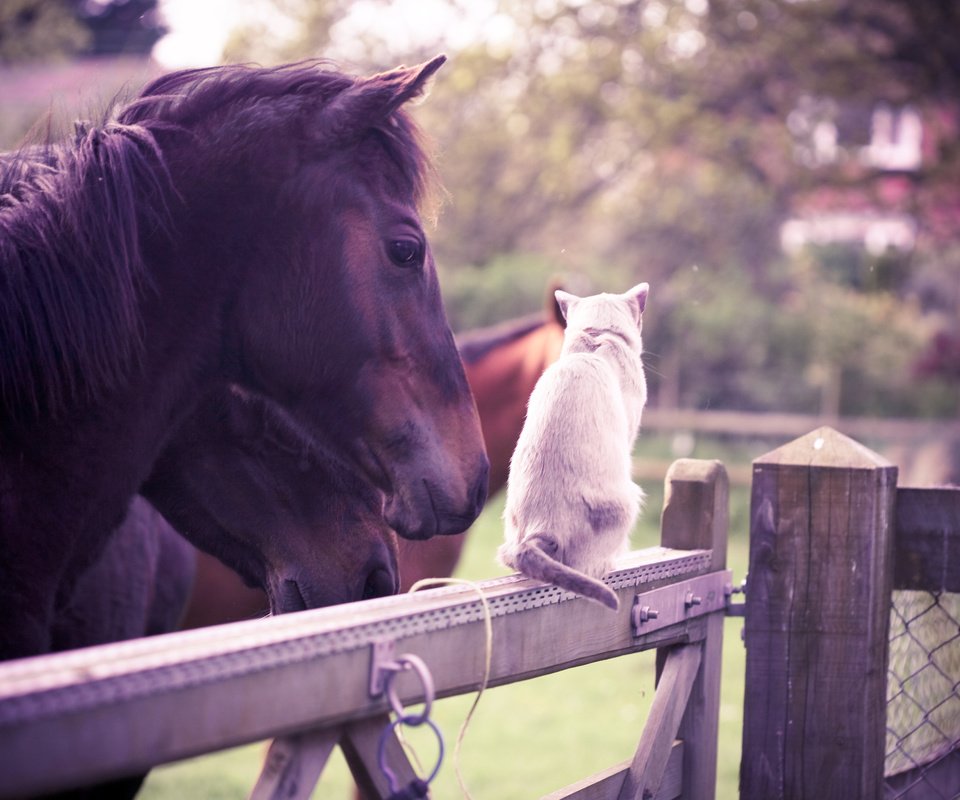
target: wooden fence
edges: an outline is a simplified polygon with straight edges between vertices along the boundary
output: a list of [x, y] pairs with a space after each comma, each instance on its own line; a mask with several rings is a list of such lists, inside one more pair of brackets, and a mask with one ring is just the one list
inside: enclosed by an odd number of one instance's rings
[[[486, 643], [483, 607], [471, 589], [452, 587], [409, 595], [0, 664], [0, 797], [15, 797], [97, 782], [147, 770], [155, 765], [275, 736], [254, 797], [307, 797], [334, 746], [340, 744], [366, 797], [385, 798], [390, 791], [377, 763], [377, 740], [387, 721], [388, 703], [376, 685], [383, 654], [414, 654], [427, 665], [439, 697], [476, 691], [483, 672]], [[715, 788], [721, 637], [731, 578], [725, 569], [728, 495], [726, 472], [720, 463], [681, 459], [667, 474], [661, 547], [629, 554], [606, 579], [622, 600], [618, 614], [552, 587], [514, 576], [483, 583], [492, 625], [491, 685], [504, 684], [627, 653], [658, 648], [658, 687], [633, 760], [549, 796], [553, 798], [713, 798]], [[396, 739], [387, 739], [387, 755], [403, 783], [414, 775]], [[397, 678], [397, 694], [404, 704], [420, 701], [423, 691], [412, 673]]]
[[[830, 428], [820, 428], [754, 461], [751, 507], [750, 562], [745, 611], [746, 675], [741, 786], [742, 799], [873, 800], [884, 797], [885, 712], [891, 591], [960, 592], [960, 489], [898, 489], [896, 468], [880, 456]], [[951, 675], [955, 696], [960, 673]], [[921, 796], [952, 797], [956, 794], [931, 793]]]
[[867, 439], [877, 439], [887, 442], [913, 443], [927, 439], [960, 438], [960, 422], [949, 419], [928, 420], [869, 417], [846, 417], [827, 419], [815, 415], [665, 408], [652, 407], [644, 410], [643, 423], [644, 430], [686, 431], [700, 433], [767, 438], [785, 438], [791, 436], [801, 436], [820, 427], [831, 427], [842, 430], [849, 436]]
[[[426, 663], [440, 697], [476, 691], [483, 672], [486, 641], [483, 608], [472, 589], [453, 587], [406, 596], [0, 664], [0, 797], [16, 797], [115, 778], [167, 762], [276, 736], [253, 797], [307, 797], [333, 748], [339, 744], [367, 798], [386, 798], [389, 786], [377, 765], [377, 740], [388, 720], [389, 704], [376, 684], [378, 662], [411, 653]], [[960, 592], [960, 489], [898, 489], [896, 468], [876, 454], [830, 428], [820, 428], [753, 462], [749, 583], [745, 608], [746, 678], [741, 785], [742, 798], [875, 800], [885, 795], [883, 768], [890, 603], [893, 590]], [[513, 576], [483, 583], [493, 629], [490, 685], [507, 684], [602, 659], [657, 648], [658, 689], [633, 759], [551, 794], [548, 798], [712, 798], [715, 791], [721, 636], [732, 583], [726, 559], [728, 482], [720, 463], [682, 459], [669, 469], [661, 528], [662, 546], [630, 554], [607, 579], [622, 601], [617, 614], [555, 588]], [[388, 739], [387, 756], [403, 782], [414, 775], [396, 739]], [[405, 704], [421, 701], [423, 692], [412, 674], [398, 677], [398, 695]]]

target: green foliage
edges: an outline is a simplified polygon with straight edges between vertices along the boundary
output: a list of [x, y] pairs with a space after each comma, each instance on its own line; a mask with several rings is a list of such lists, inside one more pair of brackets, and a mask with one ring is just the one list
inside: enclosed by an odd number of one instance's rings
[[156, 13], [157, 0], [111, 0], [103, 2], [90, 2], [86, 0], [5, 0], [0, 6], [0, 65], [10, 65], [27, 62], [59, 60], [77, 55], [148, 54], [153, 45], [165, 32]]
[[91, 39], [90, 33], [76, 18], [70, 3], [65, 0], [5, 0], [0, 6], [0, 67], [30, 61], [63, 58], [82, 49]]
[[[226, 62], [248, 61], [266, 64], [296, 60], [306, 57], [321, 57], [329, 55], [327, 51], [331, 45], [331, 28], [344, 12], [335, 0], [272, 0], [269, 8], [244, 27], [233, 31], [225, 47], [223, 57]], [[277, 31], [286, 31], [286, 37], [277, 37]]]
[[586, 294], [599, 291], [622, 292], [631, 287], [632, 277], [627, 270], [597, 264], [571, 263], [578, 259], [561, 249], [552, 259], [536, 254], [512, 254], [502, 256], [483, 266], [464, 266], [457, 269], [441, 269], [441, 282], [448, 317], [455, 331], [463, 331], [530, 314], [552, 303], [552, 289], [562, 287], [575, 293]]
[[83, 51], [85, 55], [101, 56], [123, 54], [149, 56], [154, 44], [167, 32], [157, 12], [157, 0], [100, 0], [93, 2], [89, 0], [72, 0], [71, 4], [79, 22], [90, 31], [90, 41]]
[[[960, 340], [960, 133], [960, 36], [960, 5], [929, 0], [821, 0], [801, 3], [790, 0], [540, 0], [505, 0], [483, 17], [469, 0], [448, 0], [451, 27], [427, 35], [369, 23], [387, 0], [358, 4], [346, 0], [274, 0], [270, 16], [235, 33], [228, 47], [229, 59], [271, 62], [321, 55], [340, 59], [357, 71], [382, 69], [446, 51], [450, 56], [429, 99], [414, 112], [435, 141], [449, 200], [432, 239], [450, 317], [456, 329], [471, 328], [537, 310], [553, 276], [587, 275], [586, 290], [621, 291], [643, 279], [653, 287], [645, 331], [654, 400], [664, 405], [833, 413], [946, 414], [960, 408], [960, 382], [947, 365], [920, 380], [917, 371], [936, 333]], [[780, 225], [820, 189], [830, 198], [852, 196], [862, 209], [890, 205], [917, 221], [917, 247], [912, 253], [871, 255], [858, 246], [827, 245], [787, 258], [780, 248]], [[864, 168], [858, 157], [869, 132], [869, 111], [876, 103], [908, 103], [937, 123], [921, 170], [898, 177], [895, 201], [886, 196], [883, 173]], [[852, 135], [838, 143], [836, 161], [819, 159], [814, 143], [818, 120]], [[7, 8], [65, 8], [65, 4], [17, 0]], [[0, 15], [0, 55], [6, 37]]]
[[653, 296], [645, 326], [645, 345], [650, 353], [658, 357], [650, 384], [661, 405], [706, 408], [737, 408], [760, 411], [772, 407], [785, 411], [806, 411], [816, 396], [804, 385], [801, 375], [810, 355], [804, 321], [784, 312], [778, 303], [758, 302], [759, 290], [746, 272], [739, 269], [719, 269], [697, 265], [675, 274], [661, 297]]

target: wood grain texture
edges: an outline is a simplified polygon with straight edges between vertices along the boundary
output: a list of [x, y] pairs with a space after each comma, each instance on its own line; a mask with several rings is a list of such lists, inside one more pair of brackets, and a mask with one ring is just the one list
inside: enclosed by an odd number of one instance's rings
[[[368, 696], [372, 641], [392, 637], [398, 654], [416, 653], [429, 665], [439, 697], [475, 691], [483, 673], [485, 641], [480, 605], [473, 590], [456, 587], [181, 633], [0, 665], [0, 797], [14, 797], [112, 778], [185, 757], [312, 728], [338, 725], [385, 712], [386, 700]], [[648, 635], [633, 636], [631, 606], [635, 592], [674, 583], [687, 575], [670, 575], [677, 565], [694, 562], [699, 573], [708, 556], [654, 548], [625, 556], [610, 581], [637, 568], [656, 570], [646, 582], [618, 587], [623, 601], [619, 613], [528, 579], [514, 577], [485, 582], [485, 593], [494, 610], [491, 685], [503, 684], [610, 657], [676, 643], [699, 641], [706, 631], [702, 616]], [[398, 694], [405, 704], [420, 701], [417, 677], [406, 672], [397, 679]]]
[[[600, 773], [567, 786], [562, 789], [544, 796], [540, 800], [616, 800], [624, 780], [632, 762], [628, 760], [614, 766]], [[675, 800], [682, 795], [683, 777], [682, 772], [684, 743], [680, 740], [675, 740], [672, 744], [665, 772], [658, 791], [652, 800]]]
[[258, 780], [249, 796], [250, 800], [308, 800], [338, 739], [338, 731], [326, 729], [303, 732], [275, 739], [270, 745]]
[[[383, 800], [391, 794], [389, 783], [378, 763], [378, 748], [380, 736], [391, 720], [390, 715], [384, 714], [369, 719], [357, 721], [344, 727], [340, 743], [342, 751], [362, 797], [365, 800]], [[395, 732], [387, 739], [384, 756], [400, 787], [408, 786], [417, 775]]]
[[746, 600], [745, 637], [747, 651], [741, 798], [788, 798], [792, 800], [871, 800], [882, 795], [886, 675], [897, 468], [859, 444], [829, 428], [821, 428], [755, 461], [751, 506], [750, 566]]
[[[725, 569], [726, 564], [729, 505], [729, 482], [725, 468], [719, 461], [680, 459], [671, 466], [665, 481], [665, 501], [661, 524], [661, 542], [663, 546], [711, 550], [711, 570]], [[683, 771], [684, 779], [683, 797], [697, 800], [714, 798], [716, 788], [720, 693], [724, 616], [723, 612], [710, 615], [705, 622], [706, 632], [699, 671], [677, 736], [685, 742]], [[663, 668], [663, 653], [657, 653], [658, 676]]]
[[677, 737], [701, 663], [702, 647], [699, 643], [669, 649], [667, 653], [649, 715], [635, 755], [625, 777], [617, 800], [646, 800], [655, 796], [660, 789], [673, 743]]

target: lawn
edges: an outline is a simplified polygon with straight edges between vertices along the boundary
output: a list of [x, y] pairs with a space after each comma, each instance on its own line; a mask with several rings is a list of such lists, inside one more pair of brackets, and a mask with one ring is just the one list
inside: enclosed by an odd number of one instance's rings
[[[461, 769], [474, 800], [531, 800], [632, 756], [653, 697], [653, 653], [644, 653], [588, 665], [530, 681], [492, 689], [484, 694], [464, 740]], [[185, 798], [246, 798], [258, 773], [265, 745], [257, 744], [158, 768], [151, 774], [141, 796], [146, 800], [171, 800]], [[717, 800], [734, 800], [737, 796], [745, 655], [741, 639], [742, 618], [726, 620], [721, 697]], [[458, 575], [475, 580], [494, 577], [504, 572], [494, 561], [495, 548], [503, 538], [499, 519], [503, 496], [493, 499], [471, 532]], [[457, 732], [472, 700], [472, 695], [442, 700], [435, 705], [434, 718], [444, 733], [449, 753], [431, 790], [437, 800], [461, 797], [453, 767], [452, 751]], [[747, 557], [748, 488], [731, 487], [731, 528], [728, 559], [736, 583], [746, 575]], [[633, 538], [635, 548], [659, 543], [658, 527], [663, 498], [662, 487], [646, 481], [647, 505]], [[314, 798], [351, 798], [350, 777], [338, 754], [325, 771]], [[433, 760], [436, 747], [428, 738], [410, 737], [425, 763]], [[654, 457], [661, 457], [670, 442], [650, 438], [645, 449]], [[693, 455], [720, 458], [725, 450], [721, 445], [708, 443]], [[755, 451], [729, 454], [741, 462], [765, 451], [759, 444]]]

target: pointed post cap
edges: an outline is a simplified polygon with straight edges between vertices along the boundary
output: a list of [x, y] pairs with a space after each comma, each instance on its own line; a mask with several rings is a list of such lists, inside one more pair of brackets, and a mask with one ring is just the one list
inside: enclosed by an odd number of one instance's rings
[[856, 441], [828, 426], [823, 426], [753, 460], [754, 467], [776, 465], [783, 466], [830, 467], [871, 470], [882, 468], [894, 468], [892, 462]]

